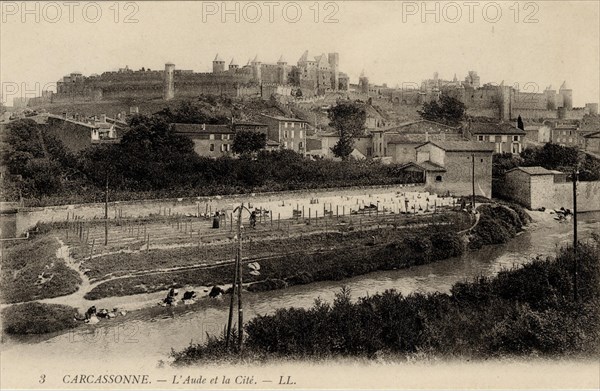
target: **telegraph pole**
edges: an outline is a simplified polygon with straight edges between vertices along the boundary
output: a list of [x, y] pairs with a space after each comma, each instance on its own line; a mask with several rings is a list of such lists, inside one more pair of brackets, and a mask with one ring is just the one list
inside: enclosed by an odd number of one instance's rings
[[577, 188], [578, 172], [577, 167], [573, 173], [573, 242], [574, 264], [573, 282], [574, 290], [574, 301], [577, 302], [578, 300], [578, 255], [577, 251], [578, 247], [577, 226]]
[[[237, 250], [236, 253], [234, 271], [234, 277], [232, 285], [232, 290], [230, 300], [229, 314], [226, 335], [226, 350], [229, 346], [229, 344], [231, 333], [233, 318], [233, 314], [234, 302], [236, 293], [238, 276], [238, 261]], [[239, 231], [238, 234], [239, 236]]]
[[234, 278], [232, 286], [232, 292], [230, 300], [229, 316], [226, 334], [226, 348], [228, 348], [231, 337], [231, 333], [233, 320], [233, 312], [235, 296], [237, 295], [238, 307], [238, 347], [241, 354], [242, 349], [243, 339], [243, 313], [242, 290], [242, 234], [241, 230], [242, 226], [242, 213], [245, 207], [243, 203], [233, 211], [238, 211], [237, 232], [237, 246], [235, 264]]
[[108, 208], [109, 188], [109, 180], [108, 169], [106, 172], [106, 177], [105, 198], [105, 217], [104, 215], [105, 221], [105, 238], [104, 245], [106, 246], [108, 242]]
[[475, 213], [475, 157], [474, 153], [471, 154], [472, 166], [472, 213]]
[[242, 292], [242, 245], [241, 230], [242, 212], [244, 208], [244, 204], [242, 203], [239, 208], [238, 213], [238, 222], [237, 229], [238, 235], [237, 258], [237, 263], [238, 287], [237, 291], [238, 301], [238, 338], [239, 352], [242, 353], [243, 337], [243, 315]]

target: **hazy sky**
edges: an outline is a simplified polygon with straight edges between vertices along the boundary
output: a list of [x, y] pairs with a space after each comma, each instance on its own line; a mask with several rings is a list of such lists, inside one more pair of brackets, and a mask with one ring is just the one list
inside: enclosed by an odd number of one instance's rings
[[[455, 73], [461, 81], [469, 70], [477, 70], [483, 82], [518, 84], [530, 91], [552, 85], [557, 89], [564, 79], [574, 91], [574, 105], [600, 101], [600, 40], [599, 1], [560, 1], [517, 2], [487, 1], [426, 2], [431, 14], [424, 14], [423, 2], [392, 1], [382, 2], [319, 2], [316, 14], [314, 2], [273, 1], [239, 2], [192, 2], [162, 1], [122, 2], [27, 3], [28, 13], [23, 8], [23, 3], [3, 1], [0, 37], [0, 76], [4, 98], [10, 105], [12, 96], [21, 96], [29, 90], [41, 90], [42, 86], [76, 70], [88, 75], [122, 67], [160, 69], [170, 60], [177, 68], [208, 72], [217, 51], [228, 63], [233, 55], [241, 66], [257, 54], [263, 62], [276, 62], [281, 54], [293, 65], [307, 48], [312, 56], [326, 52], [339, 52], [341, 70], [347, 72], [354, 84], [363, 68], [372, 82], [389, 84], [416, 83], [438, 71], [441, 77], [451, 79]], [[225, 15], [224, 6], [233, 12]]]

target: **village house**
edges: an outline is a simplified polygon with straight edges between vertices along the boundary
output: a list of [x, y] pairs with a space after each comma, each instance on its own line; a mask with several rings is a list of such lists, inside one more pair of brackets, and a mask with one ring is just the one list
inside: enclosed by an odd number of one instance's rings
[[306, 121], [294, 118], [290, 118], [281, 116], [274, 116], [263, 114], [261, 114], [261, 121], [267, 125], [268, 129], [268, 139], [278, 143], [282, 149], [288, 149], [302, 154], [306, 154], [306, 139], [308, 127], [308, 123]]
[[426, 189], [439, 194], [449, 192], [456, 195], [472, 195], [474, 185], [476, 194], [491, 198], [492, 182], [492, 156], [494, 149], [489, 145], [467, 141], [429, 141], [414, 148], [415, 152], [415, 160], [405, 164], [401, 170], [423, 173]]
[[190, 138], [194, 144], [194, 150], [199, 156], [215, 158], [232, 154], [232, 146], [235, 132], [230, 125], [191, 124], [175, 123], [170, 125], [173, 132]]
[[600, 154], [600, 131], [596, 132], [587, 134], [582, 138], [583, 140], [583, 149], [586, 151], [597, 154]]
[[[550, 170], [537, 166], [531, 167], [517, 167], [507, 171], [503, 179], [501, 186], [498, 186], [499, 191], [499, 195], [507, 197], [530, 209], [537, 209], [541, 207], [551, 208], [556, 206], [552, 199], [554, 196], [554, 183], [564, 183], [566, 180], [566, 175], [560, 171]], [[562, 207], [568, 207], [568, 205], [559, 205]]]
[[127, 125], [121, 121], [119, 121], [109, 118], [104, 114], [92, 118], [70, 117], [64, 113], [62, 116], [51, 114], [45, 114], [46, 130], [59, 139], [70, 152], [78, 152], [94, 144], [111, 143], [118, 143], [122, 135], [127, 129]]
[[578, 135], [578, 125], [575, 123], [558, 123], [552, 128], [551, 142], [563, 146], [571, 147], [575, 147], [579, 145]]
[[518, 154], [522, 152], [524, 142], [526, 135], [526, 131], [519, 128], [513, 124], [504, 122], [500, 123], [474, 122], [468, 122], [464, 133], [474, 141], [491, 145], [496, 153], [507, 153]]
[[388, 129], [380, 132], [373, 132], [373, 152], [374, 156], [389, 157], [391, 163], [403, 163], [410, 162], [415, 160], [414, 147], [430, 141], [466, 141], [460, 127], [453, 127], [443, 124], [427, 120], [419, 120], [405, 123], [393, 128]]
[[[327, 132], [312, 136], [306, 138], [307, 146], [307, 154], [317, 157], [333, 159], [335, 157], [332, 149], [338, 142], [340, 138], [339, 133], [334, 131], [335, 132]], [[354, 137], [354, 148], [351, 154], [354, 158], [363, 159], [372, 156], [372, 136], [370, 135]]]
[[272, 151], [280, 149], [280, 144], [277, 142], [268, 138], [268, 127], [266, 124], [251, 122], [233, 122], [235, 123], [224, 125], [200, 124], [194, 124], [174, 123], [170, 125], [173, 132], [190, 138], [194, 144], [194, 150], [199, 156], [216, 158], [223, 156], [229, 156], [233, 155], [233, 144], [236, 133], [240, 131], [249, 131], [262, 133], [267, 135], [267, 140], [265, 150]]

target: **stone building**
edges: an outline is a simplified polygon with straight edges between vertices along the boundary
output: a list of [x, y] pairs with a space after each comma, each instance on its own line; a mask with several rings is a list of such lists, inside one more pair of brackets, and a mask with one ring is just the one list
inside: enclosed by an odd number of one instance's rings
[[280, 145], [282, 149], [289, 149], [302, 154], [306, 154], [306, 140], [308, 127], [308, 123], [306, 121], [294, 118], [261, 114], [261, 122], [264, 122], [268, 128], [268, 139], [276, 142]]
[[[566, 180], [567, 175], [563, 172], [537, 167], [517, 167], [507, 171], [501, 183], [495, 185], [494, 193], [499, 196], [515, 201], [532, 210], [541, 208], [554, 209], [564, 208], [573, 209], [573, 183]], [[577, 182], [578, 212], [600, 210], [600, 181], [592, 182]]]
[[194, 150], [199, 156], [216, 158], [233, 154], [232, 147], [235, 132], [230, 125], [191, 124], [175, 123], [170, 125], [173, 132], [190, 138], [194, 144]]
[[449, 192], [456, 195], [472, 195], [474, 183], [476, 195], [491, 197], [492, 185], [492, 160], [493, 148], [481, 143], [461, 141], [430, 141], [415, 148], [415, 160], [404, 165], [401, 169], [409, 171], [422, 171], [425, 177], [425, 187], [430, 191], [440, 194]]
[[170, 99], [195, 97], [203, 94], [220, 95], [232, 97], [244, 97], [263, 96], [268, 99], [272, 93], [291, 95], [292, 87], [302, 91], [302, 96], [320, 95], [330, 91], [348, 90], [348, 76], [339, 70], [339, 53], [330, 53], [311, 57], [306, 50], [295, 65], [291, 65], [281, 56], [276, 63], [263, 62], [257, 55], [245, 65], [241, 66], [232, 58], [227, 67], [222, 56], [217, 54], [213, 60], [211, 72], [194, 72], [190, 70], [180, 70], [172, 63], [166, 63], [163, 70], [152, 70], [144, 68], [135, 71], [127, 67], [111, 72], [105, 72], [100, 75], [83, 76], [79, 71], [67, 75], [57, 82], [57, 92], [46, 96], [47, 103], [61, 103], [94, 102], [126, 98], [131, 99]]
[[465, 129], [465, 135], [474, 141], [488, 144], [494, 147], [495, 153], [505, 153], [520, 154], [523, 148], [524, 140], [526, 136], [527, 132], [510, 123], [497, 123], [475, 122], [467, 122]]

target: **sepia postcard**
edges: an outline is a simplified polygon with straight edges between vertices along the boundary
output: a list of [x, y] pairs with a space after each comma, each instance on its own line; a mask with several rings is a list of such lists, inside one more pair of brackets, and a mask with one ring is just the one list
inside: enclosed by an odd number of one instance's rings
[[1, 1], [0, 33], [0, 389], [100, 389], [179, 390], [280, 389], [600, 389], [600, 7], [599, 1], [285, 1], [118, 1]]

